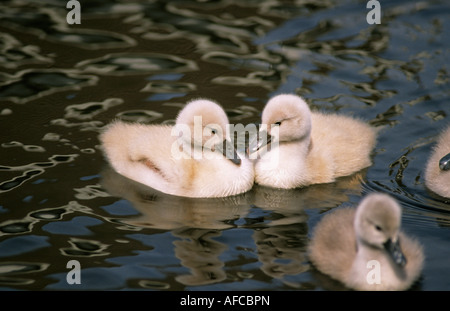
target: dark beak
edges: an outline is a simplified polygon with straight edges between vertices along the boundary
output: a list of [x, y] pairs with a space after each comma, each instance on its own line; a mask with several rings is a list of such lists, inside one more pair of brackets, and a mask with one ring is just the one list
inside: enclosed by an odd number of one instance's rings
[[265, 147], [269, 147], [272, 141], [272, 135], [268, 134], [266, 130], [260, 130], [257, 135], [252, 138], [249, 142], [248, 149], [248, 154], [252, 154], [264, 148]]
[[402, 251], [400, 247], [399, 240], [395, 242], [393, 242], [390, 238], [388, 241], [383, 244], [386, 250], [390, 255], [395, 263], [400, 267], [406, 266], [407, 260]]
[[220, 144], [218, 144], [214, 147], [218, 150], [229, 160], [235, 164], [239, 166], [241, 164], [241, 160], [235, 149], [233, 143], [226, 139]]
[[449, 171], [450, 169], [450, 153], [440, 159], [439, 164], [439, 168], [444, 171]]

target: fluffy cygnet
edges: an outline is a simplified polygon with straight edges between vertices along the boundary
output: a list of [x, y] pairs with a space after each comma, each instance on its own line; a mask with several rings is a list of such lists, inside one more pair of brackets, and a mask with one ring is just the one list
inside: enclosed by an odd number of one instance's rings
[[309, 257], [314, 266], [323, 273], [341, 282], [348, 287], [357, 290], [407, 290], [421, 274], [424, 258], [422, 247], [416, 240], [408, 237], [400, 231], [401, 215], [401, 208], [396, 200], [385, 194], [371, 194], [364, 198], [357, 208], [342, 208], [324, 216], [315, 228], [309, 247]]
[[228, 119], [224, 109], [216, 103], [209, 100], [200, 99], [189, 102], [180, 112], [174, 126], [164, 125], [148, 125], [118, 121], [112, 122], [100, 136], [103, 149], [110, 164], [117, 172], [127, 177], [165, 193], [179, 196], [194, 197], [224, 197], [238, 194], [248, 191], [252, 187], [254, 180], [254, 172], [252, 163], [248, 159], [238, 156], [227, 131]]
[[443, 197], [450, 198], [450, 126], [441, 133], [429, 159], [426, 166], [425, 175], [425, 183], [428, 188], [435, 193]]
[[311, 112], [306, 102], [299, 96], [288, 94], [283, 94], [274, 97], [267, 102], [262, 114], [262, 126], [266, 127], [267, 134], [260, 130], [260, 137], [256, 145], [251, 142], [249, 148], [250, 158], [255, 159], [255, 182], [261, 185], [277, 188], [293, 188], [305, 186], [312, 184], [333, 182], [338, 177], [350, 175], [372, 164], [370, 156], [376, 141], [376, 132], [374, 128], [359, 120], [342, 115]]

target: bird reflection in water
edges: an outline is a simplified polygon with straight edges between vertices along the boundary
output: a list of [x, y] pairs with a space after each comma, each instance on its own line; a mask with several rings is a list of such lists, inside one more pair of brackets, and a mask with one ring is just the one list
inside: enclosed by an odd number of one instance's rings
[[181, 238], [173, 243], [175, 255], [180, 260], [182, 265], [190, 270], [190, 274], [177, 275], [176, 280], [185, 285], [202, 285], [220, 282], [226, 279], [226, 273], [223, 268], [224, 264], [218, 257], [229, 247], [214, 239], [222, 235], [222, 230], [236, 227], [234, 221], [246, 215], [250, 207], [248, 195], [244, 194], [236, 196], [221, 198], [197, 199], [168, 195], [123, 177], [108, 167], [103, 172], [102, 186], [112, 195], [121, 197], [131, 202], [136, 210], [140, 213], [137, 217], [121, 219], [119, 222], [128, 226], [140, 228], [148, 228], [164, 230], [170, 230], [173, 235]]
[[175, 256], [179, 259], [182, 266], [188, 268], [190, 273], [175, 276], [176, 281], [187, 286], [206, 285], [223, 282], [234, 277], [226, 268], [221, 255], [230, 250], [228, 245], [221, 242], [220, 238], [226, 229], [241, 228], [253, 230], [252, 237], [254, 241], [255, 249], [248, 249], [250, 258], [258, 257], [260, 271], [266, 275], [280, 280], [289, 287], [299, 288], [301, 284], [289, 281], [287, 277], [297, 275], [309, 270], [309, 264], [306, 255], [308, 241], [308, 209], [328, 210], [338, 206], [349, 199], [349, 195], [361, 195], [364, 170], [352, 176], [342, 178], [331, 184], [316, 185], [301, 189], [281, 190], [255, 185], [251, 191], [237, 196], [204, 199], [180, 197], [165, 194], [121, 176], [108, 167], [103, 170], [102, 186], [112, 195], [123, 198], [132, 203], [140, 215], [124, 217], [116, 221], [131, 228], [146, 229], [169, 230], [171, 234], [179, 239], [173, 242]]
[[253, 204], [259, 208], [270, 211], [270, 216], [266, 218], [264, 226], [255, 227], [253, 238], [257, 247], [258, 258], [261, 264], [261, 270], [270, 277], [281, 280], [284, 284], [290, 287], [299, 288], [300, 284], [289, 280], [289, 276], [297, 275], [309, 270], [309, 264], [306, 254], [307, 246], [309, 242], [308, 231], [308, 215], [305, 210], [315, 208], [322, 210], [327, 210], [338, 206], [349, 199], [348, 196], [352, 194], [357, 195], [361, 193], [361, 184], [364, 171], [354, 175], [338, 179], [336, 183], [315, 185], [306, 188], [285, 190], [255, 185], [252, 190]]

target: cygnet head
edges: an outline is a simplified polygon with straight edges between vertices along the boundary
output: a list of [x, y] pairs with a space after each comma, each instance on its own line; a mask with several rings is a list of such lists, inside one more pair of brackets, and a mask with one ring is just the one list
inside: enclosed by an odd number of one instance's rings
[[261, 121], [262, 125], [259, 133], [259, 137], [250, 142], [249, 147], [249, 153], [253, 153], [266, 147], [273, 143], [296, 141], [304, 141], [309, 142], [311, 130], [311, 112], [306, 102], [299, 96], [291, 94], [282, 94], [273, 97], [268, 101], [263, 111]]
[[354, 226], [358, 244], [364, 247], [369, 247], [377, 249], [386, 250], [396, 264], [402, 266], [406, 264], [406, 259], [401, 251], [398, 238], [400, 229], [401, 219], [401, 206], [392, 198], [385, 194], [370, 194], [363, 199], [356, 211]]
[[446, 198], [450, 198], [450, 126], [448, 126], [439, 136], [426, 165], [425, 176], [425, 184], [428, 189], [441, 196]]
[[214, 151], [216, 149], [220, 151], [235, 164], [240, 164], [240, 160], [232, 143], [229, 139], [229, 133], [227, 132], [228, 118], [224, 110], [220, 105], [213, 101], [205, 99], [199, 99], [188, 102], [186, 105], [179, 113], [176, 120], [176, 126], [179, 132], [179, 135], [192, 142], [194, 146], [205, 148], [210, 148]]
[[[179, 113], [176, 120], [176, 124], [186, 125], [190, 128], [191, 137], [196, 143], [200, 143], [202, 146], [206, 141], [213, 140], [216, 144], [224, 140], [226, 136], [226, 131], [228, 122], [228, 118], [222, 107], [218, 104], [210, 100], [204, 99], [199, 99], [188, 102], [186, 105]], [[199, 141], [201, 137], [201, 142]]]
[[[268, 127], [267, 132], [275, 139], [281, 142], [286, 141], [301, 140], [309, 137], [311, 130], [311, 112], [306, 102], [299, 96], [291, 94], [281, 94], [270, 99], [267, 103], [262, 114], [262, 124], [267, 124]], [[274, 132], [274, 125], [278, 125], [278, 130]]]

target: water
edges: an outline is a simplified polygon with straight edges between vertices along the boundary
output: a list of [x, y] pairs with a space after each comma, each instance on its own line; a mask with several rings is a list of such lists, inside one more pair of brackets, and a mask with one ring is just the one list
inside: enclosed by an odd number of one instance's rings
[[[368, 25], [366, 1], [169, 1], [81, 1], [81, 24], [68, 25], [66, 1], [23, 1], [13, 0], [0, 3], [0, 290], [139, 290], [321, 290], [346, 288], [312, 269], [305, 253], [311, 230], [324, 214], [335, 208], [357, 204], [365, 194], [375, 191], [389, 193], [400, 201], [404, 211], [403, 229], [424, 243], [426, 260], [422, 276], [413, 290], [450, 290], [450, 203], [430, 192], [424, 186], [424, 167], [437, 135], [449, 122], [449, 51], [450, 5], [445, 1], [394, 1], [381, 4], [381, 24]], [[221, 199], [186, 199], [165, 195], [122, 177], [109, 169], [99, 148], [98, 133], [114, 118], [150, 123], [172, 123], [184, 102], [197, 97], [213, 98], [225, 107], [231, 122], [247, 124], [259, 121], [261, 112], [267, 99], [280, 92], [296, 93], [305, 97], [312, 108], [354, 116], [368, 121], [381, 130], [370, 168], [334, 183], [287, 191], [255, 187], [245, 195]], [[66, 265], [71, 260], [77, 260], [81, 267], [81, 284], [68, 284], [66, 277], [71, 270]]]

